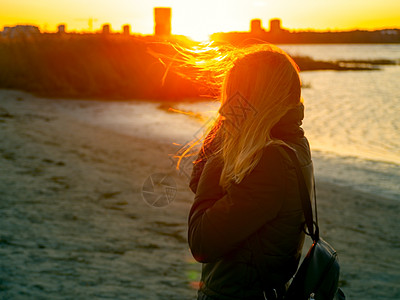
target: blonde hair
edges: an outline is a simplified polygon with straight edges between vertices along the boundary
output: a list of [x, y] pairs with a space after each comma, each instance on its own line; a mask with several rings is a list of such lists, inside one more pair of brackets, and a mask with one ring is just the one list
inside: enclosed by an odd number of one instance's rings
[[262, 155], [262, 151], [265, 146], [272, 143], [284, 143], [271, 137], [271, 129], [288, 111], [300, 103], [300, 85], [299, 68], [293, 60], [282, 50], [275, 46], [263, 44], [250, 47], [235, 61], [233, 66], [226, 74], [221, 93], [221, 107], [219, 111], [223, 118], [223, 141], [221, 149], [224, 164], [219, 184], [225, 189], [233, 182], [240, 183], [246, 175], [250, 173], [258, 163]]
[[[289, 55], [275, 45], [265, 43], [236, 48], [227, 45], [219, 46], [206, 45], [193, 50], [174, 45], [175, 54], [172, 59], [167, 56], [157, 55], [168, 63], [167, 72], [171, 68], [180, 75], [196, 82], [201, 85], [206, 96], [219, 97], [221, 101], [219, 115], [214, 123], [204, 135], [203, 139], [207, 135], [200, 150], [201, 157], [208, 157], [207, 146], [211, 144], [216, 137], [221, 140], [213, 154], [221, 154], [224, 163], [220, 179], [220, 186], [225, 190], [232, 182], [239, 183], [253, 170], [258, 163], [262, 155], [262, 151], [265, 146], [272, 143], [284, 143], [271, 137], [271, 129], [287, 112], [301, 102], [301, 85], [298, 66]], [[196, 150], [200, 140], [195, 140], [184, 147], [175, 155], [178, 159], [177, 166], [178, 170], [182, 158], [196, 155]]]

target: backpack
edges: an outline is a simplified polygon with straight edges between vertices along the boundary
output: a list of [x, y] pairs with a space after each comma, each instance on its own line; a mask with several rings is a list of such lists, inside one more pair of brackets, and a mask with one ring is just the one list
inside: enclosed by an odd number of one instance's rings
[[330, 244], [321, 238], [319, 238], [318, 241], [314, 241], [293, 279], [283, 299], [288, 300], [294, 299], [299, 300], [313, 299], [318, 300], [345, 299], [343, 292], [338, 287], [339, 273], [340, 269], [337, 254]]

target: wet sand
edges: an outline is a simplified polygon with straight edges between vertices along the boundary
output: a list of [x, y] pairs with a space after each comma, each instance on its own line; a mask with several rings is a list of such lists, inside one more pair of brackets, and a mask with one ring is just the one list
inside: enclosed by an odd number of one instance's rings
[[[196, 294], [195, 285], [199, 279], [201, 266], [192, 259], [187, 244], [187, 215], [194, 197], [187, 185], [187, 178], [174, 171], [169, 155], [178, 149], [170, 143], [160, 142], [152, 138], [125, 134], [109, 128], [101, 127], [76, 117], [83, 102], [74, 100], [42, 99], [16, 91], [0, 90], [0, 299], [194, 299]], [[368, 194], [364, 194], [326, 182], [321, 182], [316, 178], [319, 203], [319, 219], [322, 236], [337, 249], [342, 266], [341, 285], [348, 299], [400, 299], [400, 226], [398, 220], [400, 213], [400, 202]], [[158, 173], [166, 174], [176, 183], [176, 195], [172, 190], [173, 201], [166, 207], [154, 207], [144, 201], [142, 189], [148, 177]], [[84, 105], [92, 105], [93, 101], [84, 101]]]

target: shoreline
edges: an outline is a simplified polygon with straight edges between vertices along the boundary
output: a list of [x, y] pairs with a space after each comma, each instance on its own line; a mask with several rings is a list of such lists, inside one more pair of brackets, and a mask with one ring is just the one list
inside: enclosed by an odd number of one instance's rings
[[[0, 90], [0, 160], [2, 168], [0, 175], [0, 255], [5, 258], [0, 261], [0, 291], [10, 298], [45, 298], [64, 297], [136, 299], [195, 299], [196, 291], [193, 287], [199, 279], [201, 267], [191, 256], [186, 241], [188, 213], [194, 196], [187, 185], [187, 178], [174, 170], [168, 155], [177, 151], [176, 146], [165, 142], [92, 124], [87, 120], [75, 118], [77, 111], [82, 110], [78, 102], [62, 105], [68, 100], [41, 99], [21, 92]], [[338, 252], [341, 265], [341, 286], [348, 299], [399, 299], [400, 266], [399, 241], [400, 226], [397, 221], [400, 210], [399, 202], [317, 179], [318, 214], [321, 234]], [[176, 196], [168, 206], [155, 208], [143, 201], [142, 188], [147, 178], [156, 173], [169, 174], [176, 184]], [[307, 242], [302, 254], [307, 250]]]

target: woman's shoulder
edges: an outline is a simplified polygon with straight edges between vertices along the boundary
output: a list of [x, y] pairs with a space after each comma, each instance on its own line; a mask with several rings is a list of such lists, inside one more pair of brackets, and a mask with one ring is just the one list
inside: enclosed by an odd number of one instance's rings
[[277, 142], [273, 142], [265, 145], [263, 149], [263, 153], [262, 158], [266, 160], [273, 161], [285, 162], [290, 161], [290, 157], [287, 153], [287, 149], [293, 149], [288, 145], [284, 143]]
[[295, 165], [291, 158], [289, 154], [290, 150], [291, 151], [295, 152], [301, 165], [307, 165], [312, 162], [311, 155], [310, 147], [307, 139], [304, 137], [294, 142], [293, 141], [289, 142], [283, 141], [275, 141], [264, 146], [263, 152], [264, 150], [263, 156], [272, 160], [274, 159], [279, 160], [287, 165], [291, 166]]
[[291, 161], [284, 149], [284, 147], [288, 147], [281, 144], [275, 143], [271, 143], [264, 146], [262, 150], [262, 154], [258, 163], [255, 169], [262, 172], [267, 173], [271, 172], [277, 174], [275, 173], [285, 172], [284, 170], [288, 168], [288, 165], [291, 165]]

